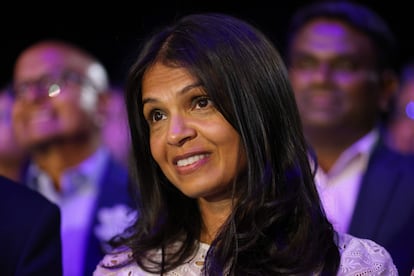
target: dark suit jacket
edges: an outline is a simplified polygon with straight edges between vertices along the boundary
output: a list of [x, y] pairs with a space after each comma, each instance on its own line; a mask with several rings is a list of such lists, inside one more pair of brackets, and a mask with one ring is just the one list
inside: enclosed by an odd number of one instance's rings
[[59, 208], [38, 193], [31, 190], [20, 183], [16, 183], [0, 175], [0, 267], [0, 274], [5, 276], [12, 275], [17, 275], [21, 276], [26, 275], [62, 275], [62, 260], [60, 228], [60, 213]]
[[94, 232], [95, 227], [99, 224], [97, 214], [100, 209], [104, 207], [112, 207], [118, 204], [123, 204], [132, 208], [133, 205], [130, 194], [130, 186], [133, 181], [129, 178], [128, 171], [114, 159], [110, 159], [104, 174], [102, 178], [101, 189], [98, 196], [97, 203], [94, 208], [93, 215], [94, 219], [91, 227], [89, 231], [89, 242], [86, 255], [84, 274], [86, 276], [92, 275], [99, 261], [103, 258], [105, 253], [101, 247], [101, 243], [96, 236]]
[[366, 238], [370, 239], [385, 247], [390, 253], [401, 276], [410, 275], [411, 270], [414, 266], [414, 156], [408, 156], [397, 153], [386, 147], [381, 140], [376, 147], [370, 159], [367, 170], [363, 178], [350, 227], [349, 233], [357, 237]]

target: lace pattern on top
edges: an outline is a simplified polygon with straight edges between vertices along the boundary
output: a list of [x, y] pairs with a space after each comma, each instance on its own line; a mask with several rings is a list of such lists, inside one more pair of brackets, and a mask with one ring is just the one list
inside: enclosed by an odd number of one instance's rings
[[358, 276], [371, 275], [398, 276], [398, 273], [390, 255], [386, 250], [386, 249], [371, 240], [365, 239], [360, 239], [343, 233], [339, 241], [338, 245], [341, 257], [339, 270], [337, 275], [345, 276], [352, 275]]
[[[376, 275], [387, 276], [398, 276], [398, 273], [390, 255], [384, 248], [371, 240], [356, 238], [347, 234], [339, 234], [338, 248], [341, 256], [340, 265], [337, 276], [363, 276], [368, 275], [372, 276]], [[98, 265], [93, 275], [98, 276], [147, 276], [156, 275], [143, 271], [132, 259], [132, 254], [129, 248], [109, 254], [107, 254]], [[209, 248], [209, 245], [201, 243], [199, 249], [194, 257], [174, 270], [164, 274], [170, 276], [200, 276], [204, 263], [204, 259]], [[160, 250], [156, 252], [160, 255]]]

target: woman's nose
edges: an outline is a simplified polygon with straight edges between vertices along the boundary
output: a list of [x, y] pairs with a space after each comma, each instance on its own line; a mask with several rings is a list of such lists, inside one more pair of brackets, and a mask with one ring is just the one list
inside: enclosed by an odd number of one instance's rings
[[183, 145], [186, 141], [192, 140], [196, 135], [196, 130], [189, 124], [189, 120], [184, 116], [180, 115], [175, 115], [171, 117], [169, 125], [167, 139], [167, 143], [170, 145], [179, 146]]

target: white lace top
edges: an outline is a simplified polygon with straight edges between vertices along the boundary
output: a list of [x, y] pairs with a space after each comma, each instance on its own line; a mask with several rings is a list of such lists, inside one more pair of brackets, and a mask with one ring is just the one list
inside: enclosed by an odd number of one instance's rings
[[[398, 276], [397, 270], [389, 253], [383, 247], [368, 239], [359, 239], [347, 234], [340, 234], [338, 245], [341, 257], [339, 270], [337, 275], [344, 276], [376, 275], [391, 276]], [[144, 271], [134, 262], [131, 261], [132, 254], [130, 250], [126, 250], [118, 253], [112, 253], [105, 256], [97, 266], [93, 276], [147, 276], [156, 275]], [[173, 270], [165, 274], [169, 276], [196, 276], [201, 275], [201, 270], [203, 266], [205, 256], [210, 246], [201, 242], [199, 250], [194, 258]]]

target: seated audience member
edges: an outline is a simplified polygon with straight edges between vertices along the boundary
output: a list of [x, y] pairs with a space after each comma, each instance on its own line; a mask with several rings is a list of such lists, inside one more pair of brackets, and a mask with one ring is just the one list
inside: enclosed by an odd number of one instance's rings
[[60, 228], [60, 213], [58, 207], [36, 192], [31, 190], [25, 186], [10, 179], [0, 175], [0, 242], [1, 246], [0, 261], [0, 275], [4, 276], [25, 275], [54, 275], [58, 276], [62, 275], [62, 260]]
[[109, 90], [106, 108], [106, 116], [102, 130], [102, 134], [103, 142], [108, 148], [116, 159], [127, 167], [129, 167], [129, 162], [131, 145], [129, 132], [127, 115], [124, 98], [124, 88], [121, 86], [112, 85]]
[[392, 148], [403, 153], [412, 154], [414, 153], [414, 61], [413, 61], [403, 65], [400, 73], [399, 86], [398, 90], [394, 95], [390, 116], [389, 116], [386, 127], [386, 143]]
[[60, 207], [62, 219], [63, 265], [64, 276], [91, 275], [97, 263], [103, 256], [106, 241], [128, 222], [130, 215], [127, 207], [130, 203], [128, 188], [129, 176], [124, 166], [117, 162], [108, 149], [102, 144], [101, 130], [104, 119], [105, 99], [108, 87], [108, 77], [104, 66], [91, 54], [72, 44], [62, 41], [45, 40], [33, 44], [23, 50], [17, 58], [14, 69], [14, 91], [16, 100], [13, 109], [13, 121], [17, 137], [22, 145], [30, 152], [31, 159], [25, 180], [27, 185], [45, 196]]
[[278, 52], [262, 32], [246, 22], [225, 14], [195, 14], [186, 16], [156, 33], [145, 41], [129, 74], [126, 98], [134, 161], [138, 166], [133, 166], [140, 200], [137, 205], [139, 216], [128, 236], [118, 239], [119, 248], [106, 256], [98, 265], [94, 275], [322, 275], [398, 275], [389, 253], [375, 242], [336, 232], [323, 212], [315, 185], [293, 92], [290, 86], [286, 68]]
[[12, 109], [14, 98], [11, 91], [11, 87], [5, 84], [0, 90], [0, 174], [9, 178], [17, 182], [21, 182], [27, 163], [28, 156], [26, 151], [18, 143], [13, 129], [12, 120]]
[[294, 91], [306, 138], [317, 158], [316, 183], [323, 205], [329, 219], [337, 231], [372, 240], [385, 247], [390, 253], [401, 275], [409, 275], [414, 263], [414, 168], [414, 158], [401, 155], [392, 151], [385, 145], [381, 130], [382, 116], [388, 107], [391, 96], [395, 91], [397, 80], [394, 66], [396, 41], [385, 21], [367, 7], [351, 2], [336, 1], [314, 3], [298, 9], [293, 16], [288, 32], [286, 55], [291, 83]]

